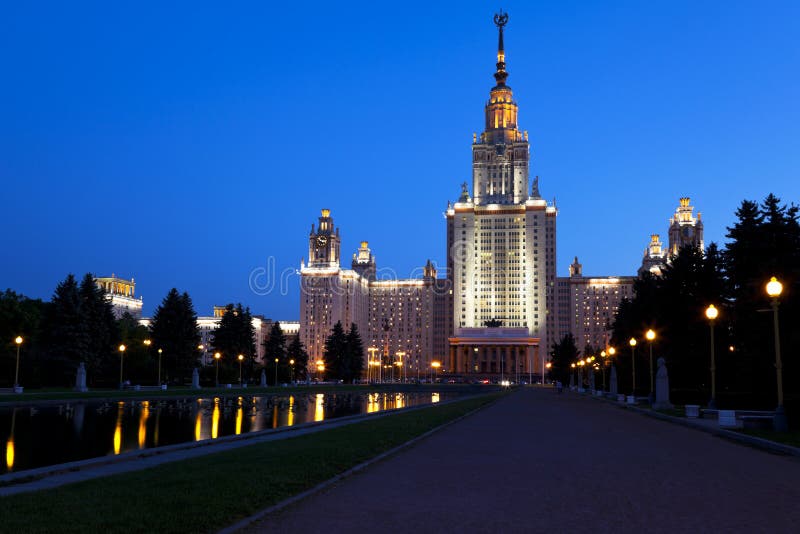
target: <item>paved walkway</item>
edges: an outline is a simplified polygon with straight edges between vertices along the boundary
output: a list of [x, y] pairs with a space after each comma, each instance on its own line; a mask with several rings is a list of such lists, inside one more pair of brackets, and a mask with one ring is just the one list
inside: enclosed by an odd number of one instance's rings
[[362, 531], [385, 532], [579, 532], [800, 532], [800, 461], [735, 444], [706, 433], [659, 421], [589, 398], [526, 388], [403, 451], [251, 526], [248, 532], [278, 532], [329, 533]]

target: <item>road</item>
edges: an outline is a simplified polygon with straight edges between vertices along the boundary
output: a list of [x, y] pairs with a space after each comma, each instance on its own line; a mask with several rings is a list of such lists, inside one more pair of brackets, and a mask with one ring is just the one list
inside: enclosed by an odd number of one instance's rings
[[246, 532], [334, 533], [339, 532], [579, 532], [800, 532], [800, 460], [779, 456], [727, 441], [699, 431], [660, 421], [588, 397], [529, 388], [517, 392], [321, 492], [250, 525]]

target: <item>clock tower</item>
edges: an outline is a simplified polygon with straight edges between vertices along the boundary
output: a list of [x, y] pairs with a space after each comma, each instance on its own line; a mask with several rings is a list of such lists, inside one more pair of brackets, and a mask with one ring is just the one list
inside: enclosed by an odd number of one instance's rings
[[312, 223], [309, 239], [309, 249], [308, 253], [309, 263], [309, 267], [325, 267], [338, 268], [340, 255], [340, 238], [338, 228], [335, 228], [329, 209], [322, 209], [317, 229]]

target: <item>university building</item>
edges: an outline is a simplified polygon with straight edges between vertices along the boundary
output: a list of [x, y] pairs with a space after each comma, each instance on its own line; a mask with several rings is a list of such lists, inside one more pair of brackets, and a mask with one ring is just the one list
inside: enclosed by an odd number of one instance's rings
[[428, 261], [418, 278], [383, 280], [376, 279], [375, 259], [365, 241], [355, 253], [349, 269], [342, 268], [339, 229], [335, 227], [329, 210], [323, 210], [316, 226], [312, 225], [308, 240], [308, 264], [301, 262], [301, 304], [300, 335], [312, 362], [323, 357], [325, 340], [338, 320], [347, 328], [357, 323], [372, 358], [382, 355], [382, 363], [401, 361], [411, 374], [429, 369], [430, 362], [438, 360], [449, 374], [504, 374], [542, 372], [550, 331], [555, 330], [555, 313], [548, 313], [555, 300], [556, 260], [556, 207], [541, 197], [537, 178], [530, 184], [530, 148], [527, 134], [518, 127], [518, 106], [507, 83], [503, 31], [509, 16], [501, 14], [494, 18], [499, 32], [495, 81], [484, 109], [485, 128], [480, 135], [473, 134], [472, 155], [472, 193], [465, 182], [459, 200], [449, 203], [446, 212], [447, 252], [447, 276], [438, 279], [436, 268]]
[[429, 260], [422, 269], [421, 277], [406, 279], [378, 279], [375, 258], [367, 242], [363, 241], [353, 256], [349, 270], [341, 267], [340, 234], [328, 209], [323, 209], [316, 225], [312, 224], [308, 242], [308, 264], [301, 262], [301, 295], [299, 336], [309, 355], [309, 368], [313, 369], [324, 357], [325, 342], [335, 324], [340, 321], [346, 331], [356, 324], [370, 359], [379, 365], [399, 367], [409, 378], [427, 373], [433, 360], [442, 361], [445, 354], [445, 323], [442, 316], [448, 294], [445, 286], [446, 280], [437, 278], [437, 271]]

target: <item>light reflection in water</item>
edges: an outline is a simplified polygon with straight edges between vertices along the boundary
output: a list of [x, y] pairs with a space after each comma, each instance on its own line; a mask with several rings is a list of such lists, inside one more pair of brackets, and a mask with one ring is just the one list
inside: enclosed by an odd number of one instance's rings
[[396, 393], [395, 396], [395, 408], [401, 408], [405, 407], [405, 398], [404, 394], [400, 393]]
[[277, 428], [278, 426], [278, 418], [279, 410], [277, 405], [273, 405], [273, 409], [272, 428]]
[[195, 441], [200, 441], [201, 437], [202, 423], [202, 410], [198, 407], [196, 415], [195, 428]]
[[149, 416], [149, 401], [143, 401], [139, 420], [138, 437], [138, 441], [139, 449], [144, 449], [146, 442], [146, 426], [147, 420]]
[[324, 394], [318, 393], [315, 397], [315, 405], [314, 422], [324, 421]]
[[212, 414], [211, 439], [217, 439], [219, 430], [220, 408], [220, 400], [218, 397], [214, 399], [214, 406]]
[[122, 434], [122, 422], [125, 402], [120, 401], [118, 404], [118, 410], [117, 417], [113, 439], [114, 454], [116, 455], [120, 454], [121, 450]]
[[380, 407], [379, 403], [380, 393], [368, 394], [367, 413], [373, 413], [379, 411]]
[[440, 396], [438, 392], [434, 393], [433, 392], [431, 399], [431, 403], [436, 403], [440, 402]]
[[235, 428], [235, 435], [241, 435], [243, 416], [243, 408], [242, 404], [243, 400], [242, 397], [238, 397], [238, 404], [236, 413]]
[[289, 399], [289, 407], [287, 417], [287, 426], [293, 426], [294, 422], [294, 405], [295, 401], [294, 396], [290, 396]]
[[14, 408], [12, 414], [11, 428], [10, 435], [7, 442], [6, 447], [6, 463], [8, 471], [12, 471], [14, 465], [15, 457], [15, 450], [14, 437], [15, 423], [17, 408]]

